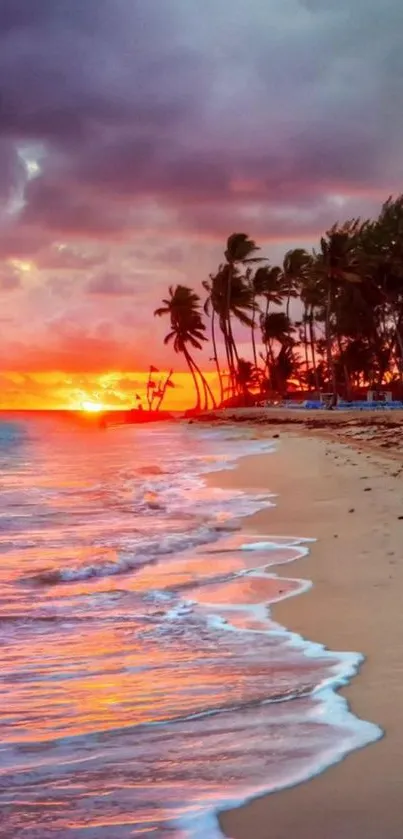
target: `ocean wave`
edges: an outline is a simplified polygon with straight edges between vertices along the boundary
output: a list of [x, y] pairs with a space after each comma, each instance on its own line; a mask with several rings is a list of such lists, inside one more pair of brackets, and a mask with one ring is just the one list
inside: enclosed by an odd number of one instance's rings
[[60, 583], [76, 582], [96, 578], [126, 574], [140, 569], [149, 564], [156, 562], [164, 556], [184, 551], [211, 542], [219, 538], [220, 528], [214, 527], [212, 528], [201, 528], [193, 534], [172, 534], [160, 540], [151, 540], [138, 545], [137, 553], [130, 555], [122, 556], [114, 561], [103, 561], [76, 566], [47, 569], [26, 578], [28, 582], [52, 585]]
[[[187, 529], [167, 533], [163, 531], [164, 525], [160, 521], [161, 536], [157, 538], [144, 537], [144, 533], [133, 531], [127, 536], [120, 536], [116, 559], [100, 560], [78, 565], [73, 563], [68, 566], [41, 569], [38, 573], [26, 575], [22, 578], [23, 582], [51, 585], [89, 580], [93, 578], [109, 577], [132, 573], [146, 565], [156, 562], [162, 557], [183, 552], [196, 547], [212, 543], [239, 529], [239, 520], [271, 504], [271, 496], [263, 495], [248, 496], [240, 493], [224, 493], [212, 491], [197, 498], [192, 503], [192, 513], [181, 510], [182, 522], [187, 524]], [[115, 539], [105, 533], [98, 537], [98, 543], [103, 547], [113, 547]], [[189, 523], [193, 525], [193, 529], [189, 529]]]
[[[243, 440], [240, 433], [178, 426], [167, 429], [125, 429], [124, 434], [90, 437], [77, 455], [78, 435], [71, 450], [62, 433], [55, 443], [46, 434], [32, 456], [32, 480], [41, 506], [65, 511], [68, 526], [46, 536], [31, 554], [13, 550], [13, 603], [5, 587], [2, 677], [3, 714], [0, 801], [6, 835], [17, 835], [21, 827], [21, 799], [24, 803], [24, 829], [45, 838], [52, 836], [146, 834], [215, 839], [220, 835], [216, 813], [246, 798], [303, 781], [358, 747], [379, 738], [380, 730], [354, 716], [338, 689], [356, 673], [363, 659], [358, 653], [331, 653], [276, 624], [269, 611], [273, 603], [306, 590], [310, 582], [279, 577], [267, 570], [308, 553], [304, 539], [231, 534], [243, 517], [271, 504], [271, 496], [226, 492], [206, 488], [203, 473], [234, 466], [241, 455], [273, 450], [273, 443]], [[71, 501], [89, 519], [82, 529], [72, 517]], [[28, 516], [23, 537], [29, 540], [37, 524]], [[178, 515], [178, 532], [168, 532], [167, 521]], [[127, 574], [131, 579], [106, 582], [102, 579]], [[11, 477], [19, 493], [20, 483], [17, 472]], [[52, 819], [43, 801], [52, 801]], [[26, 606], [27, 620], [15, 611]], [[33, 496], [30, 485], [23, 503]]]

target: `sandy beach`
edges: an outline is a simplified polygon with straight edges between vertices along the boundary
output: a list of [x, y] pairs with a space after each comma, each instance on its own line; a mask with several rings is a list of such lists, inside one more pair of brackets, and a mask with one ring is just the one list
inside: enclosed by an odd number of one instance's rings
[[310, 556], [293, 564], [292, 575], [312, 580], [315, 585], [309, 592], [279, 604], [272, 611], [276, 620], [310, 640], [319, 642], [336, 651], [360, 651], [367, 658], [359, 674], [343, 692], [357, 716], [378, 724], [385, 730], [385, 737], [371, 746], [355, 752], [317, 777], [299, 786], [252, 801], [247, 806], [221, 814], [222, 830], [233, 839], [290, 839], [379, 839], [380, 834], [390, 839], [400, 839], [403, 835], [403, 807], [401, 801], [401, 773], [403, 765], [403, 729], [401, 723], [401, 708], [403, 704], [403, 636], [401, 630], [403, 591], [403, 570], [401, 559], [403, 536], [403, 490], [400, 455], [393, 444], [383, 451], [384, 431], [373, 438], [367, 428], [349, 427], [353, 432], [346, 444], [345, 428], [329, 435], [329, 429], [284, 430], [283, 426], [260, 429], [247, 424], [244, 433], [254, 436], [277, 436], [278, 453], [244, 458], [235, 470], [212, 475], [209, 481], [220, 486], [273, 491], [279, 495], [277, 507], [262, 511], [245, 521], [245, 529], [263, 534], [315, 537], [318, 541], [312, 545]]

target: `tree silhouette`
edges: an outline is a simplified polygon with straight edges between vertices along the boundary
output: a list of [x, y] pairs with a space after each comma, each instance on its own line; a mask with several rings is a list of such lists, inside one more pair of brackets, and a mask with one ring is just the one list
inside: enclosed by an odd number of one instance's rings
[[[202, 285], [207, 294], [202, 312], [199, 295], [186, 286], [176, 286], [156, 314], [170, 314], [171, 330], [164, 341], [184, 356], [195, 383], [198, 408], [215, 403], [205, 376], [194, 358], [193, 350], [200, 350], [207, 340], [203, 315], [210, 319], [212, 347], [208, 357], [215, 364], [220, 390], [220, 402], [224, 404], [226, 395], [238, 404], [251, 399], [251, 392], [283, 394], [291, 386], [332, 392], [334, 401], [339, 393], [349, 399], [355, 388], [367, 386], [377, 390], [389, 383], [400, 384], [399, 394], [403, 397], [403, 195], [385, 202], [378, 217], [373, 220], [354, 219], [333, 225], [320, 239], [319, 247], [311, 252], [298, 248], [286, 252], [281, 266], [274, 266], [262, 255], [256, 242], [245, 233], [235, 233], [228, 237], [224, 260]], [[228, 387], [224, 386], [225, 370], [228, 369]]]
[[201, 350], [203, 342], [207, 341], [205, 334], [206, 328], [203, 322], [200, 309], [200, 297], [191, 289], [182, 285], [177, 285], [175, 289], [171, 286], [169, 290], [169, 297], [162, 300], [163, 306], [155, 309], [154, 316], [169, 315], [171, 327], [163, 342], [167, 345], [172, 342], [175, 352], [183, 354], [193, 379], [196, 392], [196, 409], [200, 409], [202, 405], [201, 398], [202, 389], [204, 393], [203, 409], [208, 407], [208, 397], [210, 396], [214, 407], [215, 400], [204, 376], [195, 361], [189, 349], [189, 345], [194, 349]]

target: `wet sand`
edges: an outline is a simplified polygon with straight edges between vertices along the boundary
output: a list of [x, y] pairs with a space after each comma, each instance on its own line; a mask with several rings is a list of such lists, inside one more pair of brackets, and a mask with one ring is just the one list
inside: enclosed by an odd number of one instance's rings
[[343, 692], [357, 716], [376, 723], [385, 730], [385, 737], [373, 745], [355, 752], [319, 776], [296, 787], [255, 800], [240, 808], [222, 814], [221, 821], [223, 832], [232, 839], [351, 839], [403, 839], [402, 773], [403, 767], [403, 728], [401, 721], [403, 702], [403, 484], [400, 461], [394, 460], [392, 451], [380, 455], [378, 448], [359, 442], [359, 450], [334, 439], [284, 432], [283, 428], [259, 430], [247, 425], [247, 435], [280, 433], [278, 453], [244, 458], [235, 470], [209, 476], [212, 484], [242, 488], [267, 489], [279, 494], [278, 506], [258, 513], [245, 522], [245, 529], [258, 533], [317, 537], [309, 557], [294, 563], [292, 575], [313, 580], [314, 586], [308, 593], [281, 603], [272, 612], [278, 621], [311, 640], [326, 644], [330, 649], [363, 652], [366, 660], [359, 674]]

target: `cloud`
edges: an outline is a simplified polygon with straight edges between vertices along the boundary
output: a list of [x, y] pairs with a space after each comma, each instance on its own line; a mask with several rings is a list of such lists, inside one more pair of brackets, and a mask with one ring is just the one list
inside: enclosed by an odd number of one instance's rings
[[21, 221], [24, 227], [38, 226], [57, 236], [125, 237], [134, 221], [142, 221], [141, 204], [157, 203], [155, 224], [159, 210], [181, 219], [191, 207], [209, 208], [216, 201], [229, 220], [232, 206], [253, 206], [257, 198], [268, 210], [281, 204], [295, 207], [295, 226], [298, 230], [298, 205], [302, 200], [315, 201], [333, 191], [397, 185], [402, 168], [399, 151], [403, 117], [384, 94], [389, 81], [395, 93], [401, 92], [403, 64], [395, 27], [403, 21], [399, 3], [389, 0], [382, 12], [373, 0], [354, 6], [345, 3], [286, 0], [282, 7], [253, 0], [248, 8], [241, 2], [208, 5], [208, 15], [192, 0], [174, 0], [166, 6], [131, 0], [88, 0], [85, 4], [72, 0], [68, 3], [35, 3], [33, 7], [18, 2], [15, 10], [4, 5], [0, 65], [3, 80], [1, 132], [6, 139], [43, 147], [41, 174], [28, 183]]
[[0, 291], [13, 291], [21, 287], [21, 281], [20, 272], [15, 268], [6, 264], [4, 265], [0, 265]]
[[126, 279], [122, 278], [119, 274], [108, 271], [106, 271], [92, 278], [87, 285], [86, 289], [89, 294], [92, 294], [106, 296], [131, 296], [136, 293], [136, 286], [132, 284]]
[[0, 132], [0, 220], [4, 212], [4, 207], [15, 201], [23, 185], [25, 172], [23, 164], [18, 154], [15, 144], [11, 142], [8, 138], [1, 137], [1, 129]]
[[35, 255], [35, 262], [37, 266], [42, 269], [55, 269], [67, 271], [84, 271], [95, 267], [104, 264], [107, 255], [104, 248], [101, 247], [89, 249], [81, 248], [77, 245], [73, 247], [66, 245], [59, 244], [59, 245], [44, 249]]
[[119, 370], [146, 369], [148, 362], [147, 351], [144, 345], [142, 350], [138, 342], [126, 335], [120, 335], [114, 322], [106, 320], [96, 322], [87, 327], [66, 316], [61, 315], [46, 323], [41, 335], [23, 335], [10, 337], [0, 357], [0, 370], [13, 370], [21, 372], [59, 370], [67, 373], [112, 371]]
[[[112, 357], [127, 367], [129, 355], [146, 364], [145, 352], [159, 353], [165, 324], [155, 324], [149, 316], [168, 285], [180, 281], [197, 286], [221, 258], [224, 240], [232, 230], [243, 229], [272, 251], [301, 243], [310, 245], [335, 219], [375, 213], [388, 194], [400, 191], [403, 180], [403, 113], [398, 105], [403, 95], [402, 6], [399, 0], [348, 0], [229, 0], [172, 0], [168, 3], [139, 0], [0, 0], [0, 259], [32, 260], [38, 272], [19, 294], [19, 309], [9, 301], [10, 315], [21, 323], [19, 342], [6, 327], [3, 354], [21, 366], [17, 353], [46, 365], [82, 366], [79, 354], [98, 369]], [[52, 323], [69, 320], [69, 334], [55, 335]], [[110, 337], [99, 334], [99, 323], [115, 323]], [[3, 283], [10, 289], [16, 277], [4, 275]], [[132, 290], [136, 305], [130, 310], [127, 299]], [[75, 329], [69, 304], [75, 300]]]

